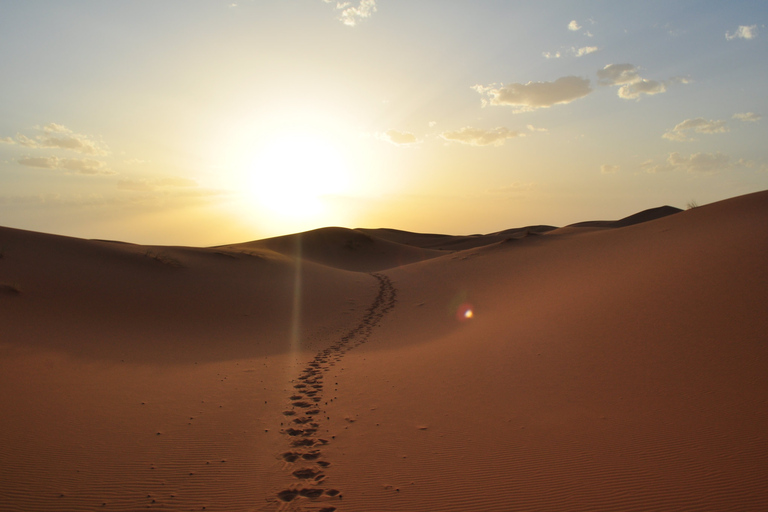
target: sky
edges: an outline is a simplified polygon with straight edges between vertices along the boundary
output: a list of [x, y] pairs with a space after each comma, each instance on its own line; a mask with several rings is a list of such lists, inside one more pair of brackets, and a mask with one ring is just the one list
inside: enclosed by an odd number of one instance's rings
[[62, 235], [150, 244], [207, 246], [259, 239], [328, 226], [387, 228], [454, 234], [488, 233], [528, 225], [565, 225], [583, 220], [617, 219], [654, 206], [703, 204], [768, 188], [768, 11], [764, 1], [612, 1], [309, 0], [0, 0], [0, 225]]

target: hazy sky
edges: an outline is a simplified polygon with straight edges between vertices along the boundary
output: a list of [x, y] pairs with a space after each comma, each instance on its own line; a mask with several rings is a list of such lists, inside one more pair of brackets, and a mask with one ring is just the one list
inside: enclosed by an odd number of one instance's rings
[[109, 238], [141, 243], [209, 245], [249, 240], [326, 226], [379, 227], [458, 234], [489, 232], [531, 224], [561, 225], [584, 220], [619, 218], [649, 207], [713, 201], [768, 188], [768, 10], [764, 1], [616, 1], [367, 0], [338, 3], [325, 0], [0, 0], [0, 225], [89, 238]]

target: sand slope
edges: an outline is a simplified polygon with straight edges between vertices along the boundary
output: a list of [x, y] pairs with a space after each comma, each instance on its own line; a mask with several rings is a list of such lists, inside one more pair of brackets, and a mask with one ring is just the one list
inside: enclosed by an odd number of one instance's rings
[[300, 258], [332, 267], [355, 271], [368, 272], [382, 270], [440, 256], [442, 252], [377, 236], [374, 230], [369, 233], [364, 230], [354, 230], [343, 228], [323, 228], [307, 232], [232, 245], [222, 247], [233, 250], [267, 249], [288, 256]]
[[[4, 328], [0, 349], [0, 501], [2, 510], [189, 510], [442, 511], [583, 510], [768, 510], [768, 376], [768, 266], [768, 195], [765, 191], [669, 215], [641, 214], [631, 222], [553, 230], [511, 230], [504, 235], [444, 238], [389, 230], [333, 230], [303, 235], [301, 261], [292, 256], [290, 238], [207, 249], [145, 247], [0, 229], [0, 320]], [[370, 240], [349, 250], [360, 235]]]

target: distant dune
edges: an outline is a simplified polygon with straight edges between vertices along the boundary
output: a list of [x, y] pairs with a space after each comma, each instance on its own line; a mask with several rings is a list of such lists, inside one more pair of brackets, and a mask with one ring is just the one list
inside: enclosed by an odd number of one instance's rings
[[0, 511], [264, 510], [349, 511], [768, 511], [768, 264], [768, 190], [682, 211], [669, 207], [653, 208], [620, 220], [579, 222], [565, 227], [531, 226], [483, 235], [456, 236], [385, 229], [334, 228], [212, 248], [149, 246], [57, 236], [0, 227]]

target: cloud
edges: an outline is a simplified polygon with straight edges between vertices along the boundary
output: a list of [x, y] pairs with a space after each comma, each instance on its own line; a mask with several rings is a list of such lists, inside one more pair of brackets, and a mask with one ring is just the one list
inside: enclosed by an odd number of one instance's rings
[[50, 123], [42, 127], [37, 128], [37, 133], [31, 138], [21, 134], [17, 134], [16, 142], [23, 146], [36, 149], [47, 148], [63, 149], [83, 154], [103, 156], [109, 154], [108, 150], [100, 146], [100, 144], [85, 135], [76, 133], [64, 126], [54, 123]]
[[487, 130], [483, 129], [469, 127], [465, 127], [455, 131], [449, 131], [439, 134], [443, 139], [447, 140], [475, 146], [489, 146], [487, 145], [502, 146], [507, 139], [525, 136], [521, 132], [510, 130], [504, 127], [499, 127]]
[[757, 25], [745, 26], [741, 25], [734, 33], [726, 32], [725, 36], [726, 40], [730, 41], [736, 39], [745, 39], [749, 40], [753, 39], [757, 37]]
[[72, 171], [78, 174], [91, 175], [107, 175], [116, 174], [115, 172], [108, 169], [105, 162], [86, 158], [82, 159], [74, 158], [60, 158], [53, 156], [48, 157], [30, 157], [17, 160], [17, 163], [29, 167], [62, 170]]
[[598, 83], [607, 86], [620, 86], [617, 95], [624, 99], [636, 99], [643, 95], [653, 95], [666, 92], [668, 85], [679, 83], [689, 83], [688, 79], [681, 77], [673, 77], [665, 81], [648, 80], [641, 77], [636, 66], [624, 63], [626, 64], [611, 64], [607, 65], [602, 69], [597, 71]]
[[642, 80], [635, 66], [631, 64], [609, 64], [602, 69], [597, 71], [598, 83], [606, 86], [629, 84]]
[[596, 52], [600, 49], [599, 48], [595, 46], [587, 46], [589, 47], [585, 47], [579, 48], [578, 49], [572, 48], [571, 50], [575, 55], [577, 57], [581, 57], [588, 54]]
[[[576, 32], [582, 30], [583, 26], [579, 24], [577, 20], [571, 20], [568, 25], [568, 30]], [[588, 37], [593, 37], [593, 34], [588, 30], [584, 30], [583, 35], [586, 35]], [[596, 23], [592, 18], [587, 20], [590, 24], [594, 25]]]
[[402, 132], [392, 129], [378, 135], [378, 138], [397, 145], [404, 145], [417, 143], [418, 141], [417, 137], [413, 133], [407, 132]]
[[[346, 26], [356, 26], [359, 20], [363, 18], [368, 18], [377, 11], [376, 3], [375, 0], [360, 0], [359, 4], [355, 7], [349, 2], [336, 1], [335, 9], [340, 12], [339, 18]], [[336, 0], [323, 0], [327, 3], [332, 3]]]
[[15, 144], [16, 142], [15, 140], [10, 137], [6, 137], [4, 138], [0, 138], [0, 143], [11, 144]]
[[696, 140], [688, 135], [689, 132], [702, 133], [706, 134], [723, 133], [729, 131], [725, 120], [708, 120], [700, 117], [693, 119], [686, 119], [664, 134], [662, 138], [675, 141], [689, 141]]
[[753, 167], [755, 163], [741, 159], [734, 162], [729, 156], [719, 152], [713, 153], [695, 153], [686, 157], [677, 152], [669, 153], [667, 160], [662, 164], [657, 165], [650, 161], [644, 162], [641, 166], [646, 172], [651, 173], [669, 172], [673, 171], [684, 172], [691, 174], [713, 174], [724, 171], [733, 170], [740, 167]]
[[737, 113], [732, 116], [735, 120], [736, 119], [747, 122], [756, 122], [760, 120], [762, 116], [758, 114], [751, 112], [747, 112], [745, 113]]
[[579, 48], [573, 47], [563, 50], [562, 49], [555, 52], [543, 52], [542, 54], [545, 58], [550, 59], [555, 59], [560, 58], [567, 54], [578, 58], [588, 54], [593, 53], [599, 51], [599, 48], [595, 46], [588, 46]]
[[618, 93], [619, 97], [626, 99], [634, 99], [638, 98], [642, 95], [653, 95], [666, 92], [666, 84], [658, 81], [641, 79], [640, 81], [620, 87]]
[[620, 168], [620, 166], [616, 165], [603, 164], [600, 168], [602, 174], [613, 174], [617, 172]]
[[575, 76], [566, 76], [558, 79], [553, 82], [529, 82], [525, 84], [518, 83], [484, 86], [476, 85], [472, 88], [479, 93], [489, 97], [483, 100], [484, 107], [488, 102], [492, 105], [504, 105], [517, 107], [516, 112], [531, 111], [540, 108], [547, 108], [557, 104], [566, 104], [585, 96], [592, 91], [589, 80]]
[[167, 177], [169, 178], [128, 180], [119, 180], [116, 187], [121, 190], [125, 190], [141, 192], [148, 192], [155, 191], [159, 189], [192, 187], [197, 187], [198, 183], [194, 180], [181, 177]]

